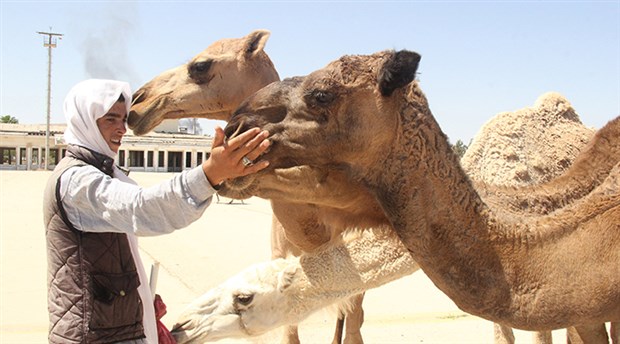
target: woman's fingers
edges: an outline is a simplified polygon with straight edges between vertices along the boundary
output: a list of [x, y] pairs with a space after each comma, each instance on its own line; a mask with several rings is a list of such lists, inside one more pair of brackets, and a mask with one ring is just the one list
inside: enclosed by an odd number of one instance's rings
[[257, 128], [253, 128], [234, 138], [228, 141], [228, 148], [233, 149], [233, 153], [236, 159], [245, 165], [244, 161], [244, 157], [253, 162], [256, 159], [269, 147], [270, 143], [268, 139], [269, 133], [266, 131], [261, 131]]
[[260, 131], [260, 129], [258, 128], [253, 128], [246, 131], [244, 132], [239, 135], [234, 137], [227, 140], [226, 145], [231, 149], [236, 150], [238, 149], [244, 145], [250, 140], [256, 136]]
[[218, 126], [216, 126], [215, 129], [215, 136], [212, 145], [212, 147], [217, 147], [221, 146], [225, 144], [225, 134], [222, 128]]
[[270, 146], [270, 142], [267, 138], [263, 138], [258, 136], [252, 141], [257, 141], [248, 145], [242, 150], [240, 149], [241, 152], [247, 151], [248, 152], [242, 155], [242, 161], [244, 156], [245, 157], [253, 162], [261, 156]]

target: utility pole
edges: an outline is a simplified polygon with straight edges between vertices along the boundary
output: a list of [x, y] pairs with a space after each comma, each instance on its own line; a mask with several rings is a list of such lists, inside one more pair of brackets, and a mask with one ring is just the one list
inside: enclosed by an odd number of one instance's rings
[[[47, 93], [47, 105], [46, 128], [46, 135], [45, 158], [45, 170], [48, 170], [49, 160], [49, 147], [50, 125], [51, 99], [51, 76], [52, 54], [52, 48], [56, 47], [57, 38], [60, 39], [63, 35], [58, 33], [48, 32], [36, 32], [41, 35], [45, 35], [48, 37], [44, 37], [44, 47], [48, 47], [48, 70]], [[51, 32], [51, 26], [50, 29]]]

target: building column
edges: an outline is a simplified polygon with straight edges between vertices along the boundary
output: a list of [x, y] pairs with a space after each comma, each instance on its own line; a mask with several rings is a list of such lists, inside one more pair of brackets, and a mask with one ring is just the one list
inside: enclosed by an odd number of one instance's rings
[[21, 148], [24, 148], [20, 146], [17, 146], [16, 149], [16, 160], [15, 164], [16, 166], [16, 170], [19, 170], [19, 166], [21, 165]]
[[156, 147], [153, 153], [154, 154], [153, 161], [153, 167], [155, 172], [159, 172], [159, 149], [157, 148]]
[[125, 151], [124, 155], [124, 159], [123, 166], [129, 170], [129, 150], [123, 150]]
[[40, 169], [43, 162], [44, 157], [43, 154], [43, 150], [45, 150], [41, 147], [36, 148], [38, 149], [37, 164], [37, 169]]
[[167, 148], [164, 152], [164, 172], [167, 172], [168, 170], [168, 152]]
[[31, 163], [32, 157], [32, 145], [30, 144], [29, 143], [26, 147], [26, 153], [27, 165], [26, 169], [28, 170], [32, 170], [32, 161]]

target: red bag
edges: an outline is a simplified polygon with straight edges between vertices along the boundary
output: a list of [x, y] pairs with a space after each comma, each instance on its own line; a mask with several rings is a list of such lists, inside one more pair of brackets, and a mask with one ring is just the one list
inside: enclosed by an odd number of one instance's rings
[[159, 294], [156, 294], [154, 300], [154, 304], [158, 337], [158, 344], [178, 344], [174, 338], [166, 327], [160, 320], [167, 312], [167, 308]]

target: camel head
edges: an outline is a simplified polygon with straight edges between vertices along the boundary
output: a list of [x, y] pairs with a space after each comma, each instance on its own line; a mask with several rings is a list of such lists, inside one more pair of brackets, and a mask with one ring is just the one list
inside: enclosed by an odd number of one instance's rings
[[247, 99], [237, 110], [226, 127], [228, 137], [239, 129], [246, 130], [252, 127], [260, 127], [269, 131], [272, 144], [265, 157], [271, 163], [267, 169], [256, 174], [225, 182], [225, 190], [239, 194], [250, 194], [272, 199], [294, 200], [301, 199], [309, 203], [334, 205], [333, 198], [339, 196], [333, 192], [320, 192], [315, 186], [335, 178], [339, 181], [332, 183], [343, 189], [343, 183], [354, 178], [362, 184], [372, 166], [380, 166], [397, 139], [401, 118], [394, 115], [400, 113], [408, 93], [415, 93], [416, 106], [428, 107], [425, 99], [413, 81], [421, 57], [417, 53], [406, 51], [384, 51], [372, 55], [360, 56], [345, 56], [304, 77], [297, 77], [270, 84]]
[[261, 335], [280, 326], [296, 322], [296, 317], [286, 311], [296, 307], [286, 307], [287, 299], [293, 299], [289, 294], [293, 291], [291, 285], [300, 271], [298, 258], [273, 260], [269, 262], [254, 264], [192, 302], [183, 312], [173, 327], [172, 333], [178, 343], [215, 341], [226, 338], [247, 338]]
[[164, 120], [194, 117], [222, 120], [228, 120], [231, 114], [245, 98], [271, 82], [278, 81], [279, 77], [271, 60], [263, 49], [271, 32], [264, 30], [257, 30], [242, 38], [224, 39], [217, 41], [185, 64], [164, 72], [147, 83], [135, 92], [131, 109], [128, 119], [128, 125], [136, 135], [142, 135], [150, 131]]

